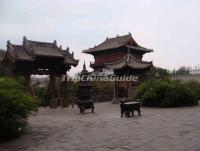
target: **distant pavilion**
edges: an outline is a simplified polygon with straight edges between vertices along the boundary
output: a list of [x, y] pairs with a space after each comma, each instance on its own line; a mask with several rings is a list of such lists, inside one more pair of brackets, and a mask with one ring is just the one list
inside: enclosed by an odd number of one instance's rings
[[132, 95], [135, 88], [142, 80], [142, 76], [145, 72], [150, 70], [153, 66], [152, 60], [151, 62], [147, 62], [142, 60], [144, 54], [149, 53], [153, 51], [152, 49], [148, 49], [139, 45], [138, 44], [133, 38], [131, 34], [130, 33], [127, 35], [121, 36], [117, 36], [113, 38], [106, 38], [106, 40], [98, 45], [92, 48], [83, 51], [84, 53], [93, 55], [96, 62], [90, 63], [90, 67], [94, 69], [94, 72], [102, 72], [104, 68], [105, 69], [109, 69], [113, 70], [114, 74], [117, 75], [134, 75], [139, 77], [139, 81], [137, 82], [128, 82], [120, 81], [115, 83], [114, 99], [119, 98], [124, 98], [124, 97], [128, 98]]

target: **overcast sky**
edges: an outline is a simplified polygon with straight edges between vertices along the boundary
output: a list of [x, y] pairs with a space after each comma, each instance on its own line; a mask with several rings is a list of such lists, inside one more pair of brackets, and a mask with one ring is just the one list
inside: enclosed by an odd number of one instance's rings
[[63, 46], [63, 48], [69, 46], [71, 51], [74, 51], [76, 59], [80, 59], [78, 67], [70, 69], [70, 75], [81, 70], [84, 59], [86, 63], [89, 67], [89, 62], [94, 60], [92, 56], [81, 53], [81, 51], [98, 44], [104, 41], [108, 37], [114, 37], [117, 35], [123, 35], [131, 32], [134, 39], [142, 46], [153, 49], [155, 52], [145, 55], [143, 59], [149, 61], [153, 60], [154, 65], [170, 69], [171, 70], [183, 65], [195, 67], [193, 66], [200, 64], [200, 0], [53, 0], [0, 0], [0, 48], [6, 49], [6, 41], [9, 40], [15, 44], [22, 44], [22, 37], [25, 36], [31, 40], [52, 42], [55, 38], [58, 44]]

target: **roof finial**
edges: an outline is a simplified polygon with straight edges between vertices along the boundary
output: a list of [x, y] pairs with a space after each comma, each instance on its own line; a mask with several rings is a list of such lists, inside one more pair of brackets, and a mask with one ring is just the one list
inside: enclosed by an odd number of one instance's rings
[[53, 44], [57, 46], [57, 41], [55, 39], [53, 43], [55, 43]]
[[10, 40], [8, 40], [7, 42], [7, 46], [8, 48], [10, 44], [11, 46]]
[[85, 61], [84, 60], [83, 69], [86, 69]]
[[69, 47], [67, 45], [66, 51], [69, 52]]
[[27, 40], [26, 36], [23, 36], [23, 41], [26, 41]]
[[27, 39], [25, 35], [23, 38], [23, 45], [27, 43]]
[[108, 38], [110, 37], [106, 37], [106, 40], [110, 39]]
[[9, 39], [7, 42], [7, 48], [9, 48], [13, 49], [13, 47]]
[[132, 33], [128, 32], [129, 35], [132, 35], [130, 34]]

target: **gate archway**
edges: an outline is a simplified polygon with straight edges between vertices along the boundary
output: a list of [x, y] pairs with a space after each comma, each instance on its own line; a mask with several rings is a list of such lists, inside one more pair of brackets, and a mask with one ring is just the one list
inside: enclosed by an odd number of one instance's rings
[[56, 78], [65, 75], [70, 70], [72, 66], [76, 67], [78, 63], [78, 60], [74, 59], [74, 52], [70, 53], [68, 46], [66, 50], [63, 50], [61, 46], [59, 48], [55, 39], [53, 43], [47, 42], [42, 42], [29, 40], [25, 37], [23, 37], [23, 41], [22, 45], [11, 44], [11, 42], [7, 40], [7, 49], [6, 54], [3, 59], [2, 63], [10, 67], [14, 76], [15, 76], [19, 75], [24, 77], [25, 81], [25, 86], [28, 91], [31, 92], [30, 81], [31, 83], [31, 76], [32, 74], [43, 75], [48, 75], [50, 76], [50, 80], [48, 90], [48, 95], [50, 100], [54, 102], [59, 101], [60, 106], [63, 106], [63, 99], [60, 92]]

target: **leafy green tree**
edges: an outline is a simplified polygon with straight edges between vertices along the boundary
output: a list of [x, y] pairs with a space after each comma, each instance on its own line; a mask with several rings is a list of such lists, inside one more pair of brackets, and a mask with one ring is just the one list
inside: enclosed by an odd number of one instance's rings
[[23, 87], [16, 80], [9, 78], [0, 78], [0, 129], [0, 141], [4, 141], [4, 140], [12, 138], [21, 136], [23, 133], [27, 124], [27, 119], [28, 115], [37, 110], [37, 105], [36, 98], [33, 97], [27, 93]]
[[167, 80], [159, 79], [153, 79], [143, 83], [137, 90], [135, 99], [139, 99], [143, 104], [144, 106], [159, 107], [173, 107], [186, 106], [190, 106], [197, 105], [198, 103], [199, 95], [198, 93], [200, 89], [199, 85], [196, 82], [194, 87], [194, 83], [186, 83], [181, 81], [173, 80], [165, 79]]
[[190, 72], [191, 67], [181, 66], [176, 72], [177, 75], [188, 75]]

